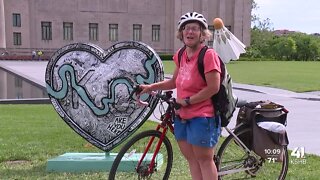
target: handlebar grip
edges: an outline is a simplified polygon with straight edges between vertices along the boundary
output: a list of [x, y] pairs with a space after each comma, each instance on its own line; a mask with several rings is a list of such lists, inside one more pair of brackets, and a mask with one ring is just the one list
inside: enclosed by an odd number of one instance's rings
[[137, 94], [141, 92], [142, 90], [139, 85], [134, 85], [133, 87], [133, 91], [130, 93], [129, 98], [130, 100], [132, 98], [133, 94]]
[[247, 101], [243, 99], [239, 99], [237, 103], [236, 102], [236, 107], [241, 108], [239, 107], [245, 106], [248, 102]]
[[137, 96], [137, 100], [138, 104], [145, 106], [148, 106], [149, 104], [150, 103], [140, 100], [140, 96]]
[[177, 103], [174, 103], [174, 109], [178, 110], [179, 109], [183, 106], [182, 105]]
[[[140, 100], [140, 95], [138, 95], [137, 98], [137, 102], [141, 105], [148, 106], [149, 104], [150, 103]], [[153, 91], [152, 90], [151, 95], [157, 95], [157, 93]]]

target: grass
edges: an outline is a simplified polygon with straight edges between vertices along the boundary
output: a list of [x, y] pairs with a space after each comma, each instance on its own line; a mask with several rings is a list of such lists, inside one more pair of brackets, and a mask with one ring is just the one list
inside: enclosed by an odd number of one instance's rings
[[[0, 179], [86, 179], [106, 179], [108, 174], [104, 172], [72, 173], [50, 173], [45, 171], [47, 160], [68, 152], [102, 152], [102, 151], [90, 145], [63, 122], [51, 105], [0, 105]], [[318, 71], [320, 68], [320, 62], [257, 61], [253, 62], [245, 61], [236, 61], [226, 65], [235, 82], [240, 83], [253, 84], [280, 88], [300, 92], [320, 90], [320, 74]], [[296, 159], [290, 159], [289, 168], [287, 179], [318, 179], [319, 173], [313, 169], [320, 166], [320, 157], [307, 154], [306, 164], [293, 161]], [[171, 179], [190, 179], [187, 163], [181, 155], [175, 142], [171, 134], [170, 136], [174, 151], [174, 162], [171, 177]], [[173, 61], [164, 61], [165, 73], [172, 74], [174, 67]], [[138, 131], [153, 129], [155, 125], [153, 122], [146, 122]], [[121, 145], [112, 152], [117, 152]]]
[[[78, 135], [62, 121], [51, 105], [0, 105], [0, 125], [1, 129], [0, 144], [0, 179], [82, 179], [107, 179], [108, 172], [76, 173], [56, 173], [46, 172], [46, 166], [47, 160], [68, 152], [103, 152], [97, 148], [89, 145], [86, 141]], [[182, 156], [179, 155], [177, 145], [173, 143], [175, 154], [174, 158], [174, 167], [180, 167], [181, 163], [185, 165], [180, 169], [172, 168], [173, 177], [178, 177], [182, 179], [189, 178], [188, 173], [187, 165]], [[146, 122], [137, 132], [149, 129], [154, 129], [155, 125], [153, 122]], [[112, 151], [117, 153], [121, 145]], [[174, 143], [172, 135], [170, 137]]]
[[[106, 179], [108, 174], [104, 172], [72, 173], [50, 173], [45, 171], [47, 160], [68, 152], [103, 152], [92, 146], [88, 146], [87, 142], [79, 136], [64, 123], [55, 111], [51, 105], [0, 105], [0, 125], [1, 129], [0, 136], [0, 179], [27, 179], [27, 180], [42, 179]], [[288, 179], [318, 179], [319, 173], [313, 169], [320, 166], [320, 157], [308, 154], [306, 160], [306, 164], [299, 163], [297, 164], [289, 163]], [[190, 179], [187, 163], [181, 155], [175, 142], [172, 135], [169, 136], [173, 145], [174, 153], [174, 162], [171, 177], [170, 179]], [[141, 131], [155, 128], [155, 123], [147, 121], [138, 131]], [[117, 150], [112, 151], [117, 153]]]
[[[320, 71], [319, 73], [320, 65], [320, 61], [313, 62], [291, 61], [233, 61], [227, 65], [228, 71], [232, 77], [234, 82], [239, 83], [258, 85], [265, 86], [274, 87], [289, 90], [297, 92], [320, 91]], [[171, 61], [163, 61], [164, 65], [165, 73], [172, 74], [174, 70], [174, 63]]]

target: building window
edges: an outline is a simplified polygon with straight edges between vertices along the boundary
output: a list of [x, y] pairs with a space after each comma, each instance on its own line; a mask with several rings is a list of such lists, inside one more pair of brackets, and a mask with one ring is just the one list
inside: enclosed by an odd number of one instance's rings
[[52, 40], [52, 23], [50, 22], [41, 22], [42, 36], [42, 40]]
[[13, 13], [13, 26], [16, 27], [21, 27], [21, 15], [16, 13]]
[[63, 22], [63, 39], [66, 40], [73, 40], [73, 23], [69, 22]]
[[19, 88], [17, 89], [22, 88], [22, 79], [18, 77], [13, 78], [15, 79], [15, 88]]
[[48, 93], [45, 89], [43, 92], [42, 90], [42, 97], [46, 97], [47, 99], [48, 95]]
[[17, 92], [16, 93], [16, 99], [23, 99], [23, 92], [19, 91]]
[[140, 24], [133, 24], [133, 40], [136, 41], [141, 41], [142, 39], [142, 25]]
[[21, 78], [15, 76], [14, 79], [15, 87], [16, 99], [22, 99], [23, 97], [23, 92], [22, 90], [23, 82]]
[[94, 41], [98, 41], [98, 24], [96, 23], [89, 23], [89, 40]]
[[22, 45], [21, 39], [22, 37], [21, 38], [21, 33], [19, 32], [14, 32], [13, 35], [13, 44], [16, 45]]
[[118, 24], [109, 24], [109, 41], [118, 41]]
[[156, 41], [159, 42], [160, 40], [160, 25], [152, 25], [152, 41]]
[[[211, 47], [213, 46], [213, 39], [214, 37], [213, 36], [208, 40], [207, 45]], [[214, 35], [214, 26], [213, 25], [209, 25], [208, 27], [209, 31], [213, 34], [211, 35]]]

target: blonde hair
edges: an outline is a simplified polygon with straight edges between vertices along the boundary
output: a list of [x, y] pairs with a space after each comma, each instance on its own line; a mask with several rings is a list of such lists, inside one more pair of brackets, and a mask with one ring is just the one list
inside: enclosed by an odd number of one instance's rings
[[[201, 43], [203, 43], [206, 41], [204, 40], [209, 40], [212, 36], [212, 34], [210, 30], [206, 29], [205, 30], [202, 26], [201, 28], [201, 37], [199, 37], [203, 39], [201, 39]], [[180, 28], [176, 33], [176, 35], [177, 39], [179, 39], [182, 43], [183, 41], [183, 28]]]

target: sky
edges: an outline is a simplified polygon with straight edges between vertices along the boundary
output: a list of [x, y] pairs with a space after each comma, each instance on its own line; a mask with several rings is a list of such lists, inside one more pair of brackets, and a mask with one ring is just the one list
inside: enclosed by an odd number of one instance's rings
[[320, 0], [255, 0], [258, 6], [258, 9], [252, 12], [262, 19], [266, 19], [269, 18], [271, 23], [271, 28], [274, 28], [274, 30], [284, 29], [306, 33], [310, 34], [313, 33], [320, 33]]

